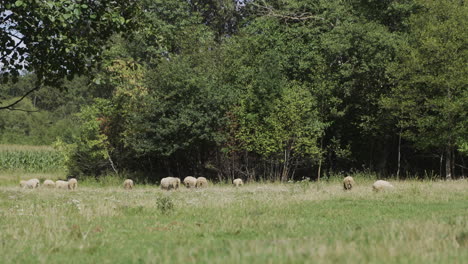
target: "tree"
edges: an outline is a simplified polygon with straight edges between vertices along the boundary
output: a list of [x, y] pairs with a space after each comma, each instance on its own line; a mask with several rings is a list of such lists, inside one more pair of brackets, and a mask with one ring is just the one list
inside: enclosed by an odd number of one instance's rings
[[[114, 1], [70, 0], [51, 0], [47, 1], [27, 0], [0, 0], [0, 22], [1, 26], [0, 37], [0, 59], [2, 79], [6, 82], [11, 79], [15, 81], [23, 71], [34, 72], [37, 78], [36, 86], [24, 95], [21, 99], [33, 91], [38, 90], [41, 84], [57, 86], [66, 77], [70, 79], [76, 74], [86, 74], [99, 62], [102, 49], [107, 45], [107, 41], [114, 33], [127, 31], [136, 26], [135, 16], [139, 11], [137, 1], [118, 0]], [[0, 109], [11, 108], [12, 104], [0, 107]]]
[[396, 79], [397, 86], [393, 90], [391, 96], [383, 100], [384, 104], [393, 111], [399, 121], [399, 125], [403, 130], [403, 136], [413, 141], [420, 150], [434, 150], [445, 157], [445, 179], [451, 179], [454, 171], [454, 154], [456, 150], [465, 151], [468, 137], [468, 120], [467, 116], [468, 102], [467, 92], [468, 74], [468, 45], [466, 37], [468, 33], [468, 7], [463, 1], [445, 0], [426, 0], [418, 1], [422, 7], [421, 11], [410, 18], [409, 23], [410, 29], [407, 45], [403, 46], [399, 59], [399, 63], [394, 65], [393, 73]]

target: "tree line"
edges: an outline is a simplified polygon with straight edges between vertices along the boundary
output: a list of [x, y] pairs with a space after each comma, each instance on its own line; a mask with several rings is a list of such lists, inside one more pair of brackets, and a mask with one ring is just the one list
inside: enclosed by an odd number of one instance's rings
[[[62, 122], [56, 134], [59, 138], [47, 138], [66, 152], [69, 174], [74, 177], [95, 176], [111, 171], [118, 173], [133, 173], [154, 181], [166, 176], [204, 175], [214, 180], [223, 181], [239, 177], [249, 180], [287, 180], [308, 177], [316, 179], [339, 173], [366, 171], [401, 178], [409, 176], [453, 178], [464, 176], [467, 169], [468, 138], [467, 7], [463, 0], [428, 0], [382, 1], [364, 0], [218, 1], [146, 0], [138, 3], [131, 26], [111, 34], [95, 68], [80, 69], [81, 77], [71, 81], [61, 81], [63, 91], [45, 87], [33, 93], [31, 104], [50, 115], [50, 128]], [[30, 82], [39, 76], [31, 74], [20, 78], [20, 82], [3, 85], [0, 89], [11, 97], [21, 93], [21, 82]], [[12, 113], [0, 112], [0, 131], [11, 129], [4, 120], [11, 119]], [[27, 117], [38, 113], [21, 112]], [[67, 131], [66, 136], [60, 137], [60, 131]]]

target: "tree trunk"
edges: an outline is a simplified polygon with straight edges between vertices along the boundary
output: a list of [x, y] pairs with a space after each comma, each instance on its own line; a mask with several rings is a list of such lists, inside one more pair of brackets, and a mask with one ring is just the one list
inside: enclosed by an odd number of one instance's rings
[[440, 177], [442, 177], [442, 173], [443, 161], [444, 155], [442, 152], [440, 156], [440, 160], [439, 173]]
[[391, 145], [391, 136], [386, 134], [383, 138], [383, 144], [384, 145], [379, 148], [381, 149], [378, 154], [378, 158], [376, 166], [376, 170], [382, 175], [384, 175], [388, 172], [386, 168], [387, 168], [387, 164], [390, 153]]
[[285, 149], [284, 154], [284, 158], [282, 174], [281, 181], [283, 182], [287, 182], [289, 177], [290, 165], [291, 147], [288, 145]]
[[465, 176], [465, 170], [466, 166], [463, 158], [463, 155], [461, 155], [462, 167], [461, 166], [462, 177], [464, 180]]
[[452, 178], [456, 178], [456, 171], [455, 164], [456, 160], [455, 149], [453, 146], [451, 149], [452, 156], [451, 154], [451, 168]]
[[[320, 181], [321, 175], [322, 159], [322, 154], [320, 156], [318, 169], [317, 176], [318, 174], [317, 178], [317, 181]], [[323, 137], [322, 135], [320, 146], [320, 150], [322, 153], [323, 146]]]
[[397, 176], [396, 174], [397, 180], [399, 180], [401, 164], [401, 139], [402, 129], [400, 129], [398, 145], [398, 161]]
[[446, 152], [446, 162], [445, 166], [446, 172], [445, 170], [446, 177], [445, 175], [446, 180], [451, 180], [452, 178], [452, 152], [451, 147], [447, 147]]

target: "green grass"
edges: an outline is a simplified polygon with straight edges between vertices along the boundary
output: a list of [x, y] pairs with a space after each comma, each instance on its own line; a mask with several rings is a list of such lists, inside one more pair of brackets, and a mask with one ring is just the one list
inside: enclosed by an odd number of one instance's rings
[[238, 189], [225, 185], [213, 185], [203, 190], [161, 191], [157, 186], [139, 185], [133, 191], [125, 191], [119, 186], [97, 186], [89, 182], [79, 184], [78, 191], [43, 190], [24, 190], [14, 186], [0, 186], [0, 263], [466, 263], [468, 256], [468, 182], [464, 180], [448, 182], [395, 182], [395, 191], [378, 193], [371, 192], [371, 182], [358, 180], [358, 186], [349, 192], [342, 191], [338, 182], [302, 184], [250, 184]]
[[0, 171], [22, 171], [30, 173], [31, 172], [39, 172], [64, 171], [64, 159], [62, 154], [49, 146], [34, 146], [12, 145], [0, 145]]

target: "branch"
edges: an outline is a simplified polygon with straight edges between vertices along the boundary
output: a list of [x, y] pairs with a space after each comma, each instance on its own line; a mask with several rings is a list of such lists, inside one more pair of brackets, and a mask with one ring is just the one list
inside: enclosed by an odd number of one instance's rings
[[22, 37], [20, 37], [8, 31], [7, 30], [6, 34], [11, 36], [11, 37], [15, 38], [19, 40], [22, 40]]
[[314, 20], [324, 20], [323, 18], [319, 17], [308, 12], [288, 14], [282, 14], [277, 11], [270, 6], [266, 6], [253, 3], [252, 2], [253, 5], [258, 7], [264, 9], [263, 13], [265, 14], [263, 15], [275, 17], [288, 21], [287, 20], [297, 21]]
[[468, 168], [459, 164], [456, 164], [454, 165], [460, 167], [464, 169], [468, 169]]
[[118, 172], [116, 168], [115, 167], [113, 160], [112, 160], [108, 150], [106, 148], [107, 156], [108, 154], [108, 159], [112, 168], [117, 175], [118, 173]]
[[13, 13], [10, 14], [4, 17], [3, 18], [1, 21], [2, 24], [6, 22], [6, 21], [10, 19], [11, 16], [12, 18]]
[[26, 93], [20, 98], [14, 102], [8, 105], [4, 106], [0, 106], [0, 110], [8, 109], [11, 110], [13, 109], [11, 108], [20, 102], [27, 96], [35, 91], [39, 90], [40, 89], [40, 85], [37, 85], [37, 86]]
[[19, 47], [18, 46], [22, 44], [23, 43], [23, 39], [21, 39], [11, 50], [11, 51], [10, 53], [6, 53], [0, 57], [0, 61], [1, 60], [10, 54], [11, 54], [12, 51], [13, 53], [15, 49]]

